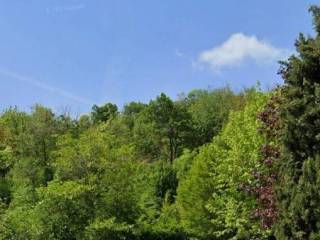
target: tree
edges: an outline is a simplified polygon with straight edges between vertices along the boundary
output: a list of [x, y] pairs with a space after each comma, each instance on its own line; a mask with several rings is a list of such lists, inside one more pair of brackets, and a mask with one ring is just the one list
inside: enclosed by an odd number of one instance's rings
[[131, 130], [134, 128], [136, 121], [137, 118], [139, 117], [140, 113], [144, 111], [147, 106], [147, 104], [139, 103], [141, 102], [130, 102], [124, 106], [124, 108], [122, 112], [122, 117], [124, 120], [124, 122], [129, 128]]
[[260, 121], [259, 133], [264, 137], [264, 142], [260, 150], [260, 161], [253, 173], [254, 181], [251, 182], [249, 186], [244, 186], [244, 190], [255, 197], [258, 205], [254, 212], [254, 217], [260, 220], [261, 226], [264, 229], [270, 229], [276, 221], [278, 217], [278, 208], [276, 198], [276, 186], [279, 179], [279, 166], [281, 158], [281, 149], [280, 138], [282, 130], [280, 111], [282, 100], [279, 89], [275, 89], [261, 113], [257, 114]]
[[13, 164], [12, 151], [11, 147], [7, 144], [8, 135], [8, 131], [0, 119], [0, 216], [1, 214], [1, 209], [9, 204], [11, 200], [11, 194], [10, 183], [9, 183], [7, 175], [11, 169]]
[[276, 236], [280, 239], [318, 239], [320, 230], [319, 205], [319, 194], [317, 185], [319, 184], [318, 167], [318, 157], [320, 150], [320, 110], [319, 106], [320, 98], [320, 82], [319, 78], [320, 64], [319, 60], [320, 56], [320, 8], [315, 6], [311, 6], [310, 11], [313, 15], [314, 28], [316, 32], [316, 37], [306, 37], [301, 33], [295, 44], [297, 55], [291, 56], [288, 61], [282, 62], [282, 66], [280, 70], [285, 82], [282, 93], [284, 100], [282, 111], [283, 131], [283, 136], [282, 140], [284, 148], [280, 171], [281, 179], [278, 194], [278, 198], [280, 209], [279, 221], [275, 224], [276, 232]]
[[107, 103], [104, 105], [100, 106], [94, 105], [92, 108], [91, 116], [94, 123], [105, 122], [109, 120], [109, 119], [113, 117], [118, 113], [118, 109], [116, 105], [111, 103]]
[[138, 114], [142, 111], [144, 110], [147, 105], [143, 103], [139, 102], [131, 102], [129, 103], [124, 106], [123, 114], [127, 116], [131, 116], [137, 114]]
[[30, 137], [28, 133], [28, 124], [30, 120], [30, 116], [27, 114], [18, 110], [17, 108], [10, 108], [5, 110], [1, 116], [1, 119], [4, 127], [5, 127], [8, 134], [7, 143], [12, 149], [14, 157], [17, 158], [24, 155], [30, 154]]
[[23, 112], [19, 112], [17, 108], [11, 108], [4, 112], [1, 118], [7, 129], [8, 135], [7, 144], [10, 149], [12, 158], [9, 171], [10, 180], [13, 185], [11, 195], [12, 197], [10, 207], [32, 204], [35, 200], [35, 188], [47, 184], [52, 178], [52, 171], [51, 167], [52, 159], [52, 152], [55, 147], [56, 124], [55, 117], [52, 111], [39, 105], [32, 107], [32, 111], [29, 115]]
[[30, 121], [28, 126], [30, 133], [28, 133], [32, 136], [33, 152], [32, 157], [36, 158], [39, 162], [39, 165], [44, 168], [44, 178], [45, 182], [52, 180], [52, 171], [51, 166], [52, 159], [51, 154], [55, 147], [55, 135], [57, 131], [56, 119], [54, 113], [49, 109], [39, 105], [34, 106]]
[[263, 140], [258, 131], [259, 124], [257, 118], [257, 113], [262, 109], [268, 96], [256, 91], [250, 91], [247, 97], [248, 101], [243, 111], [235, 111], [231, 113], [228, 121], [225, 127], [219, 135], [215, 137], [211, 143], [200, 148], [200, 152], [195, 158], [187, 175], [179, 185], [178, 189], [177, 202], [182, 224], [188, 233], [193, 236], [203, 239], [249, 239], [252, 237], [263, 237], [265, 233], [259, 229], [259, 225], [255, 221], [251, 221], [250, 216], [256, 205], [255, 199], [251, 196], [247, 196], [243, 190], [242, 192], [241, 186], [248, 184], [253, 180], [251, 174], [258, 164], [260, 154], [259, 151]]
[[212, 138], [218, 134], [227, 120], [231, 110], [238, 110], [243, 103], [242, 95], [236, 95], [228, 88], [220, 88], [222, 89], [210, 90], [194, 90], [190, 92], [185, 100], [188, 106], [188, 112], [192, 115], [193, 129], [193, 147], [197, 147], [201, 145], [212, 141]]
[[134, 133], [136, 136], [138, 148], [148, 151], [153, 158], [165, 158], [171, 163], [181, 153], [183, 148], [187, 146], [188, 138], [192, 137], [187, 133], [190, 133], [191, 127], [191, 117], [184, 106], [175, 103], [163, 93], [148, 104], [144, 111], [142, 111], [136, 122]]
[[70, 181], [66, 181], [63, 183], [55, 182], [51, 182], [48, 187], [38, 189], [38, 192], [40, 200], [32, 211], [31, 217], [33, 217], [38, 229], [34, 234], [36, 239], [61, 240], [79, 239], [83, 236], [85, 227], [94, 215], [94, 205], [95, 193], [92, 186], [85, 185]]
[[92, 122], [89, 115], [84, 114], [83, 116], [82, 114], [77, 122], [78, 128], [78, 132], [81, 133], [88, 129], [92, 126]]

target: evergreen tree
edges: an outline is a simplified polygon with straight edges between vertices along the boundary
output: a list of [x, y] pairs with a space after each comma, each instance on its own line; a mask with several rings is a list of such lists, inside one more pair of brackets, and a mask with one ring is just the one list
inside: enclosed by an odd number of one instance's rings
[[284, 102], [282, 110], [283, 131], [283, 140], [284, 150], [281, 169], [281, 178], [278, 196], [280, 211], [279, 221], [275, 224], [277, 239], [319, 239], [316, 235], [320, 230], [320, 218], [319, 214], [320, 210], [318, 184], [319, 186], [319, 178], [318, 155], [320, 151], [320, 56], [320, 7], [312, 6], [309, 11], [313, 14], [314, 27], [316, 31], [316, 37], [305, 36], [301, 34], [296, 42], [297, 56], [291, 56], [287, 62], [283, 62], [280, 72], [285, 80], [285, 84], [283, 88], [283, 94]]

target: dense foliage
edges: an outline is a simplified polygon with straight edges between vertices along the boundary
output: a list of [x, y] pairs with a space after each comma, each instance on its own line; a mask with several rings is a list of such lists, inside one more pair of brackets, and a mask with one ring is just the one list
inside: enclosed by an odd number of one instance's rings
[[[57, 115], [45, 107], [37, 105], [29, 112], [22, 112], [15, 108], [9, 108], [2, 113], [0, 119], [0, 151], [1, 169], [0, 239], [186, 239], [194, 234], [185, 224], [181, 198], [177, 194], [184, 196], [183, 189], [195, 164], [194, 158], [201, 158], [204, 147], [199, 150], [199, 146], [211, 142], [213, 137], [218, 135], [223, 126], [227, 123], [230, 112], [240, 112], [254, 95], [265, 96], [253, 90], [237, 94], [226, 88], [215, 90], [196, 90], [187, 95], [181, 95], [177, 101], [173, 101], [163, 93], [147, 104], [132, 102], [128, 104], [119, 112], [116, 105], [109, 103], [102, 106], [93, 106], [91, 114], [75, 119], [66, 114]], [[209, 204], [210, 197], [202, 204]], [[190, 189], [192, 195], [197, 194]]]
[[296, 47], [297, 55], [290, 57], [288, 61], [282, 63], [281, 73], [285, 81], [282, 93], [284, 101], [282, 108], [283, 134], [282, 138], [284, 155], [282, 159], [280, 172], [282, 178], [278, 195], [281, 215], [276, 227], [277, 236], [281, 239], [319, 239], [320, 225], [319, 164], [320, 142], [320, 80], [319, 76], [320, 68], [320, 8], [314, 6], [309, 9], [313, 13], [314, 26], [316, 33], [315, 37], [306, 37], [301, 34], [296, 42]]
[[258, 131], [259, 122], [256, 116], [266, 102], [267, 96], [259, 92], [253, 91], [247, 93], [247, 103], [244, 109], [240, 111], [231, 112], [228, 122], [220, 134], [213, 139], [213, 142], [200, 148], [199, 153], [195, 156], [186, 177], [182, 179], [178, 189], [177, 201], [177, 205], [180, 212], [181, 222], [187, 232], [201, 239], [246, 239], [251, 236], [260, 236], [259, 228], [254, 221], [250, 221], [250, 216], [255, 206], [254, 198], [245, 194], [240, 188], [243, 185], [249, 184], [252, 179], [251, 173], [258, 163], [259, 157], [259, 150], [263, 140]]
[[108, 103], [101, 106], [94, 105], [90, 114], [83, 115], [76, 119], [66, 113], [58, 114], [43, 106], [36, 104], [28, 113], [15, 108], [9, 108], [0, 113], [0, 239], [7, 240], [74, 240], [126, 239], [135, 240], [198, 240], [297, 239], [320, 239], [320, 43], [320, 8], [314, 6], [309, 9], [313, 13], [316, 37], [306, 37], [301, 34], [296, 43], [297, 53], [281, 64], [280, 72], [284, 78], [285, 84], [269, 92], [263, 92], [257, 88], [252, 88], [236, 93], [228, 88], [212, 90], [194, 90], [187, 94], [181, 94], [176, 101], [162, 93], [148, 103], [130, 102], [120, 109], [114, 104]]

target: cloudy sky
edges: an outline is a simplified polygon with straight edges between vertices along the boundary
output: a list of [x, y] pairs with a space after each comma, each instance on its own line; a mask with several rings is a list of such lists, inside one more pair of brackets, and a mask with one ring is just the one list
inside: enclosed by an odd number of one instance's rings
[[58, 111], [67, 107], [74, 113], [88, 112], [94, 103], [114, 102], [121, 106], [127, 102], [134, 100], [146, 102], [160, 93], [165, 92], [174, 98], [180, 93], [196, 88], [214, 88], [228, 85], [237, 90], [253, 85], [258, 81], [267, 89], [282, 81], [277, 75], [278, 61], [294, 52], [293, 43], [299, 32], [314, 35], [307, 7], [319, 1], [299, 0], [271, 0], [267, 1], [247, 0], [225, 0], [221, 1], [205, 0], [34, 0], [27, 1], [12, 0], [0, 2], [0, 28], [2, 32], [0, 39], [0, 110], [15, 105], [26, 111], [35, 103], [41, 103]]

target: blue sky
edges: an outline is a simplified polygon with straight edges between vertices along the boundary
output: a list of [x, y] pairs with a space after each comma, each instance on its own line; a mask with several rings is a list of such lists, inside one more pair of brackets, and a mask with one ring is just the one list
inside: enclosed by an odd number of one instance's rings
[[174, 98], [181, 92], [187, 92], [195, 88], [214, 88], [228, 85], [237, 90], [253, 85], [258, 81], [267, 89], [282, 81], [276, 73], [278, 68], [277, 60], [284, 58], [293, 51], [293, 43], [299, 32], [313, 34], [308, 7], [319, 1], [297, 0], [270, 0], [266, 1], [248, 0], [226, 0], [220, 1], [204, 0], [29, 0], [11, 0], [2, 2], [0, 6], [0, 27], [1, 31], [0, 44], [0, 109], [16, 105], [25, 111], [37, 102], [59, 111], [67, 108], [76, 114], [88, 112], [94, 103], [114, 102], [120, 106], [132, 100], [146, 102], [163, 91]]

